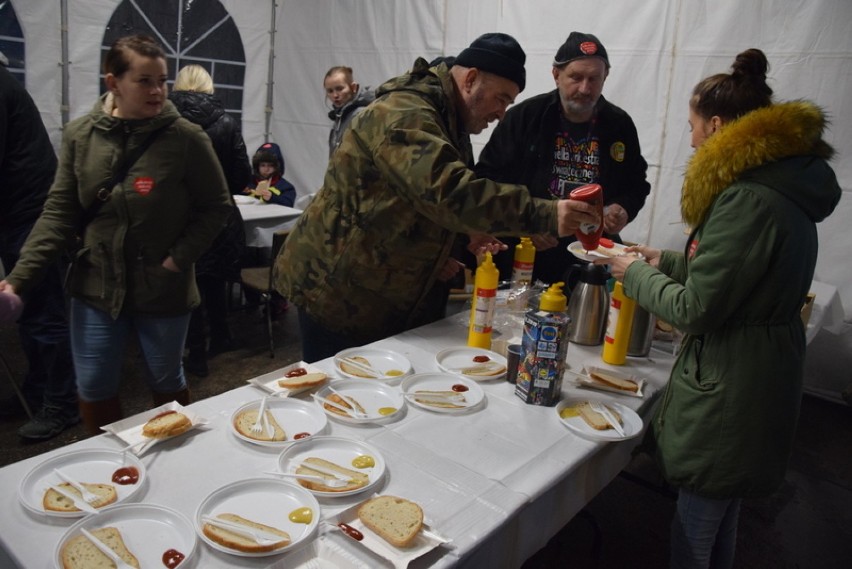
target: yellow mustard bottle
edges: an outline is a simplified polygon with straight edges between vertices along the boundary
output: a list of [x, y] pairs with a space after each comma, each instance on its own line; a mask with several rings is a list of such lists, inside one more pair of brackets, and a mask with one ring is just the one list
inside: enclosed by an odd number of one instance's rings
[[485, 257], [477, 269], [475, 274], [469, 330], [468, 345], [474, 347], [490, 349], [493, 320], [499, 276], [499, 272], [493, 262], [491, 252], [486, 252]]
[[532, 277], [536, 252], [536, 248], [532, 242], [530, 237], [521, 237], [520, 242], [515, 248], [513, 260], [513, 270], [511, 278], [511, 288], [519, 288], [523, 286], [529, 286], [532, 281]]
[[602, 360], [607, 363], [615, 365], [621, 365], [625, 364], [632, 329], [632, 325], [636, 302], [625, 294], [621, 282], [616, 280], [611, 296], [607, 326], [604, 339], [602, 355]]

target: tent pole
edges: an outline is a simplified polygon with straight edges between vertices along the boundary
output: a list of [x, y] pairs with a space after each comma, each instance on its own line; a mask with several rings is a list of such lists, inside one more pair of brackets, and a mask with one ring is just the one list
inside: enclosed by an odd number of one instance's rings
[[270, 36], [268, 66], [267, 89], [265, 112], [265, 124], [264, 141], [271, 141], [271, 117], [273, 109], [274, 66], [274, 49], [276, 30], [276, 13], [277, 5], [276, 0], [271, 0]]
[[61, 123], [63, 128], [70, 120], [69, 69], [68, 26], [68, 13], [67, 0], [61, 0], [60, 4], [61, 12], [61, 60], [60, 65], [62, 70], [61, 75], [61, 102], [60, 106], [61, 114]]

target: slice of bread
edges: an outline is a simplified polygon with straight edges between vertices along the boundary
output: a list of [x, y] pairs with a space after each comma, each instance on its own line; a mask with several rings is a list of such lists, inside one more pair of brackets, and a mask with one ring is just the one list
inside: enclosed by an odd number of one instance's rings
[[308, 373], [304, 375], [295, 377], [282, 379], [277, 382], [279, 387], [289, 389], [299, 389], [321, 385], [326, 381], [327, 377], [326, 373], [317, 372], [312, 373]]
[[[45, 510], [61, 512], [79, 512], [81, 510], [75, 506], [73, 502], [52, 488], [48, 488], [43, 497], [43, 506]], [[99, 500], [89, 504], [95, 508], [100, 508], [113, 503], [117, 501], [117, 493], [116, 488], [112, 484], [100, 483], [81, 483], [85, 488], [99, 496]], [[57, 485], [63, 490], [70, 494], [75, 496], [82, 500], [82, 494], [69, 483], [62, 483]]]
[[[326, 399], [335, 403], [338, 405], [347, 409], [353, 409], [353, 403], [356, 410], [362, 413], [366, 414], [365, 409], [361, 406], [359, 402], [349, 395], [344, 399], [335, 393], [331, 393]], [[332, 413], [346, 417], [351, 417], [349, 414], [331, 405], [324, 403], [323, 405], [324, 409]]]
[[264, 431], [260, 433], [254, 433], [251, 429], [257, 419], [259, 409], [248, 409], [238, 414], [234, 420], [234, 428], [241, 434], [249, 438], [261, 441], [285, 441], [287, 438], [286, 434], [282, 427], [278, 424], [273, 415], [269, 410], [265, 410], [265, 415], [271, 428], [272, 432]]
[[249, 520], [233, 513], [220, 513], [216, 518], [246, 526], [281, 537], [281, 540], [269, 545], [262, 545], [250, 537], [207, 523], [202, 528], [204, 535], [213, 541], [230, 549], [250, 553], [260, 553], [273, 551], [288, 546], [291, 542], [290, 535], [285, 531]]
[[[77, 535], [66, 542], [61, 551], [63, 569], [108, 569], [116, 567], [109, 557], [103, 553], [84, 535]], [[136, 557], [128, 550], [119, 530], [113, 527], [89, 530], [95, 537], [110, 548], [124, 561], [133, 567], [139, 568], [140, 564]]]
[[[576, 407], [580, 415], [589, 426], [596, 430], [604, 431], [605, 430], [614, 429], [603, 416], [595, 411], [592, 410], [590, 404], [587, 402], [583, 402]], [[623, 423], [621, 416], [616, 410], [609, 407], [610, 411], [619, 423]]]
[[364, 503], [357, 509], [358, 517], [364, 525], [392, 545], [401, 548], [411, 547], [423, 526], [423, 512], [421, 507], [414, 502], [394, 496], [379, 496]]
[[480, 367], [476, 366], [472, 366], [463, 370], [463, 374], [467, 375], [481, 377], [487, 377], [496, 376], [505, 373], [507, 369], [504, 365], [484, 365]]
[[635, 393], [639, 391], [639, 386], [637, 382], [629, 379], [622, 378], [602, 370], [598, 370], [589, 374], [592, 379], [608, 386], [614, 388]]
[[[352, 365], [341, 359], [337, 362], [341, 370], [346, 373], [353, 376], [371, 379], [374, 379], [382, 374], [376, 370], [375, 375], [371, 375]], [[367, 367], [372, 369], [372, 365], [366, 358], [359, 356], [351, 356], [349, 359], [356, 361]]]
[[[419, 390], [414, 392], [414, 400], [419, 403], [426, 405], [435, 407], [456, 409], [461, 408], [467, 407], [459, 403], [467, 401], [462, 394], [451, 391], [437, 391]], [[454, 396], [458, 399], [452, 400], [443, 398], [444, 395]], [[460, 399], [457, 397], [461, 395]]]
[[[349, 484], [342, 487], [333, 487], [311, 480], [298, 479], [299, 484], [311, 490], [326, 492], [345, 492], [354, 490], [366, 486], [369, 482], [369, 477], [366, 473], [360, 472], [346, 468], [321, 458], [315, 457], [310, 457], [305, 459], [299, 467], [294, 471], [298, 474], [307, 474], [331, 480], [336, 477], [323, 471], [329, 470], [349, 479]], [[317, 470], [310, 468], [312, 464], [324, 469], [324, 470]]]
[[142, 435], [149, 438], [162, 439], [178, 435], [184, 433], [192, 427], [192, 423], [188, 417], [182, 413], [175, 411], [167, 411], [157, 415], [151, 419], [143, 426]]

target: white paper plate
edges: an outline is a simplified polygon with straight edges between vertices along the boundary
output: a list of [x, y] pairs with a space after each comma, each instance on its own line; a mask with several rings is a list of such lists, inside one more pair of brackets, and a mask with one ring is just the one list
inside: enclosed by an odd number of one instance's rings
[[[633, 410], [621, 404], [601, 398], [573, 398], [561, 401], [555, 408], [557, 416], [560, 422], [580, 437], [595, 441], [601, 441], [605, 442], [627, 440], [637, 436], [642, 432], [643, 421]], [[599, 431], [589, 426], [582, 417], [578, 416], [563, 419], [560, 414], [563, 409], [583, 402], [584, 401], [593, 401], [606, 404], [609, 408], [614, 409], [621, 415], [623, 428], [626, 434], [622, 437], [613, 429]]]
[[[353, 490], [341, 492], [332, 492], [308, 490], [317, 496], [328, 497], [342, 497], [364, 492], [376, 486], [384, 475], [386, 468], [385, 460], [379, 451], [371, 445], [357, 440], [338, 437], [320, 436], [303, 440], [289, 446], [279, 455], [278, 462], [279, 471], [285, 473], [294, 473], [297, 467], [306, 459], [310, 457], [318, 457], [347, 468], [368, 474], [370, 480], [366, 486]], [[376, 463], [374, 467], [363, 469], [359, 469], [352, 466], [352, 461], [356, 458], [365, 455], [372, 457]]]
[[[60, 512], [48, 511], [43, 508], [43, 497], [49, 486], [63, 482], [53, 471], [56, 467], [76, 481], [90, 483], [109, 483], [115, 486], [117, 493], [117, 502], [99, 509], [102, 511], [113, 507], [136, 496], [141, 491], [146, 479], [146, 470], [140, 459], [131, 453], [124, 454], [120, 451], [105, 449], [89, 449], [74, 451], [53, 457], [36, 466], [26, 474], [19, 485], [18, 495], [23, 507], [35, 513], [56, 517], [73, 518], [88, 515], [87, 512]], [[122, 485], [111, 482], [114, 471], [126, 466], [135, 467], [139, 473], [139, 479], [136, 484]]]
[[[590, 262], [602, 259], [608, 259], [610, 256], [594, 251], [588, 251], [583, 248], [582, 243], [578, 241], [574, 241], [567, 246], [567, 250], [577, 258]], [[620, 255], [625, 254], [624, 249], [628, 246], [618, 243], [613, 243], [611, 250], [615, 255]], [[633, 252], [629, 255], [633, 255], [640, 259], [644, 259], [644, 256], [637, 252]]]
[[77, 522], [68, 529], [56, 545], [54, 559], [57, 568], [62, 569], [61, 551], [66, 542], [80, 533], [81, 526], [89, 531], [106, 527], [114, 527], [119, 530], [127, 547], [139, 561], [141, 567], [156, 567], [163, 568], [162, 556], [168, 549], [174, 549], [184, 554], [185, 558], [180, 567], [190, 567], [197, 548], [197, 539], [191, 522], [182, 514], [167, 507], [151, 504], [123, 504], [85, 518]]
[[[394, 351], [376, 348], [364, 347], [357, 347], [341, 351], [334, 356], [336, 371], [344, 377], [359, 379], [370, 379], [350, 374], [342, 370], [338, 362], [339, 358], [359, 356], [369, 361], [372, 368], [383, 377], [373, 379], [378, 381], [392, 382], [398, 380], [412, 372], [411, 362], [404, 356]], [[401, 374], [387, 375], [389, 371], [402, 372]]]
[[234, 195], [233, 198], [235, 203], [241, 205], [246, 205], [255, 204], [263, 201], [249, 195]]
[[[215, 490], [203, 500], [195, 512], [194, 520], [197, 531], [202, 540], [216, 550], [242, 557], [264, 557], [281, 554], [298, 548], [313, 536], [319, 523], [321, 513], [319, 504], [314, 496], [305, 489], [286, 481], [267, 478], [253, 478], [232, 483]], [[214, 517], [223, 513], [232, 513], [247, 519], [285, 531], [290, 535], [291, 543], [287, 546], [270, 552], [252, 553], [230, 549], [211, 540], [203, 532], [203, 517], [208, 516]], [[306, 507], [313, 511], [312, 521], [308, 524], [296, 523], [289, 520], [289, 514], [296, 509]]]
[[405, 379], [401, 385], [402, 390], [404, 394], [410, 394], [418, 390], [435, 391], [458, 391], [452, 387], [462, 385], [467, 387], [467, 391], [461, 392], [466, 398], [463, 408], [446, 408], [417, 401], [409, 395], [406, 399], [413, 405], [433, 412], [454, 414], [467, 413], [478, 408], [485, 398], [485, 393], [478, 383], [470, 380], [463, 376], [436, 372], [432, 373], [415, 374]]
[[331, 524], [345, 523], [363, 534], [363, 539], [358, 541], [338, 529], [342, 534], [381, 557], [390, 561], [395, 568], [407, 568], [410, 562], [437, 547], [451, 541], [433, 532], [424, 520], [423, 528], [410, 547], [404, 549], [395, 547], [373, 532], [362, 523], [358, 517], [357, 511], [361, 504], [359, 503], [345, 510], [330, 520]]
[[295, 369], [300, 368], [304, 369], [309, 373], [326, 373], [321, 369], [303, 361], [299, 361], [283, 368], [248, 380], [247, 382], [269, 393], [277, 394], [275, 393], [289, 392], [289, 395], [293, 395], [307, 391], [319, 386], [312, 386], [296, 389], [291, 389], [283, 388], [278, 385], [278, 380], [285, 379], [287, 373]]
[[230, 419], [231, 431], [240, 439], [259, 446], [280, 447], [294, 443], [294, 435], [308, 433], [311, 437], [324, 431], [327, 425], [327, 418], [323, 412], [310, 402], [292, 399], [269, 397], [266, 408], [285, 432], [287, 436], [286, 441], [260, 441], [244, 435], [234, 427], [237, 416], [244, 411], [252, 409], [259, 409], [262, 400], [253, 401], [242, 406], [235, 410]]
[[[132, 450], [137, 456], [141, 455], [155, 444], [170, 440], [209, 423], [208, 419], [202, 417], [175, 401], [168, 403], [121, 420], [101, 427], [101, 429], [116, 436], [127, 444], [141, 443]], [[182, 413], [188, 417], [193, 424], [188, 431], [177, 436], [164, 439], [151, 439], [142, 435], [142, 429], [149, 420], [167, 411], [174, 411]], [[141, 441], [149, 441], [142, 445]]]
[[[339, 415], [326, 409], [321, 401], [315, 400], [315, 404], [322, 412], [336, 420], [350, 424], [373, 423], [384, 423], [394, 421], [401, 417], [405, 404], [405, 399], [398, 387], [391, 386], [384, 383], [366, 379], [345, 379], [333, 382], [320, 390], [316, 395], [328, 399], [332, 394], [331, 388], [345, 396], [351, 397], [363, 407], [368, 416], [364, 418]], [[397, 409], [396, 411], [382, 415], [379, 410]]]
[[[436, 355], [436, 362], [440, 369], [448, 373], [464, 377], [473, 381], [484, 381], [504, 379], [506, 375], [507, 360], [504, 356], [496, 352], [480, 348], [466, 347], [457, 347], [443, 350]], [[496, 375], [484, 376], [461, 373], [462, 369], [478, 365], [486, 365], [491, 362], [502, 366], [502, 372]], [[474, 357], [489, 357], [488, 362], [475, 362]]]

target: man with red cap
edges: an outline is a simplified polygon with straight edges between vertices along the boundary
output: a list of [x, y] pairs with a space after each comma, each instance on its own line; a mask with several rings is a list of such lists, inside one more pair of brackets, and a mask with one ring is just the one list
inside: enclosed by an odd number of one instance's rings
[[[599, 183], [603, 188], [605, 204], [604, 232], [615, 238], [628, 222], [635, 218], [650, 191], [646, 176], [647, 164], [641, 154], [636, 128], [628, 113], [603, 98], [602, 92], [610, 67], [607, 50], [595, 35], [574, 31], [557, 51], [551, 72], [557, 89], [528, 99], [509, 109], [480, 155], [476, 170], [479, 175], [496, 181], [526, 185], [534, 198], [565, 199], [574, 188], [591, 183]], [[565, 280], [565, 271], [578, 260], [565, 249], [574, 236], [557, 239], [551, 235], [532, 235], [537, 250], [533, 278], [549, 283]], [[500, 255], [495, 258], [504, 279], [511, 275], [511, 255]], [[504, 239], [511, 251], [519, 240]]]

